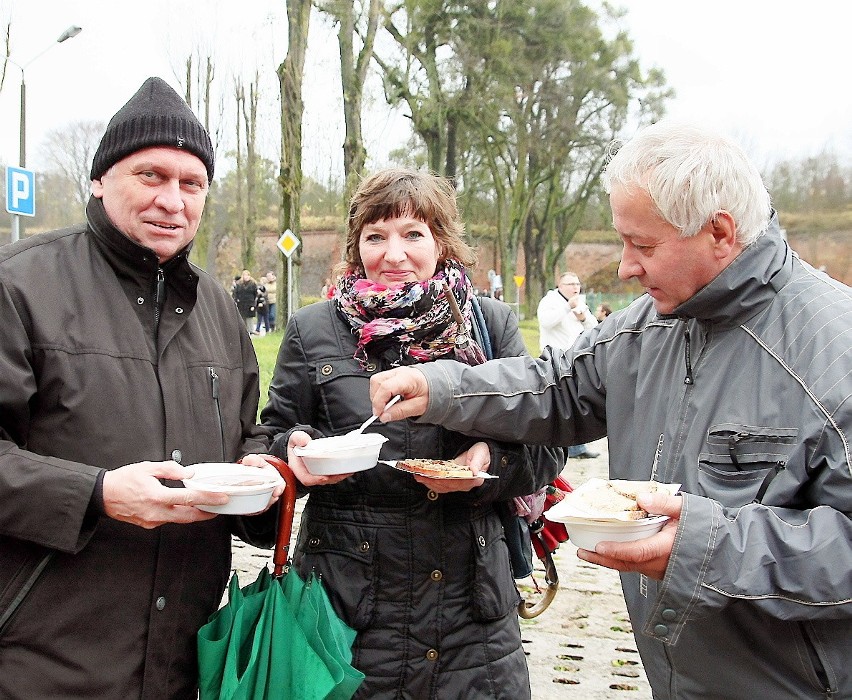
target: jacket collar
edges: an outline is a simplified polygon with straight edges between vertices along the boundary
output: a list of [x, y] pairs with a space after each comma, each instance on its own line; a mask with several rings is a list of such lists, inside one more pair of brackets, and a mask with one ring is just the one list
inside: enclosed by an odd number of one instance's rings
[[185, 271], [192, 278], [196, 277], [189, 264], [188, 259], [191, 243], [171, 259], [160, 266], [156, 254], [150, 249], [135, 242], [113, 225], [106, 212], [101, 199], [91, 196], [86, 209], [86, 215], [89, 233], [94, 239], [107, 260], [120, 276], [132, 278], [140, 282], [156, 277], [157, 269], [161, 267], [168, 274], [174, 271]]
[[792, 274], [793, 253], [781, 234], [776, 214], [773, 210], [766, 232], [744, 250], [714, 279], [691, 298], [676, 308], [673, 315], [684, 318], [693, 318], [725, 328], [740, 326], [762, 310], [789, 280]]

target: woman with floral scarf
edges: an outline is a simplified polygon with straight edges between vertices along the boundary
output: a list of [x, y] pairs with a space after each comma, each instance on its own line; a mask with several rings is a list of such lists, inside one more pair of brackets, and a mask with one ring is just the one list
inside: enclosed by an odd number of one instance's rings
[[[395, 366], [480, 355], [458, 349], [456, 340], [473, 336], [477, 310], [484, 317], [488, 341], [496, 357], [526, 353], [514, 315], [506, 304], [492, 299], [476, 300], [465, 269], [475, 264], [475, 254], [465, 242], [453, 187], [446, 179], [417, 171], [390, 168], [365, 179], [351, 201], [345, 259], [340, 267], [333, 298], [298, 310], [288, 324], [261, 421], [277, 434], [271, 451], [286, 460], [308, 494], [293, 559], [301, 575], [320, 574], [338, 615], [358, 632], [353, 648], [353, 665], [367, 675], [357, 698], [530, 698], [530, 685], [516, 611], [518, 601], [497, 504], [531, 492], [555, 479], [564, 464], [562, 451], [482, 439], [407, 420], [368, 428], [389, 438], [382, 448], [381, 459], [451, 459], [499, 478], [431, 479], [402, 472], [382, 463], [369, 470], [335, 476], [312, 476], [292, 449], [319, 437], [345, 434], [371, 415], [369, 380], [374, 373]], [[445, 292], [448, 287], [459, 309], [464, 327], [459, 326]]]

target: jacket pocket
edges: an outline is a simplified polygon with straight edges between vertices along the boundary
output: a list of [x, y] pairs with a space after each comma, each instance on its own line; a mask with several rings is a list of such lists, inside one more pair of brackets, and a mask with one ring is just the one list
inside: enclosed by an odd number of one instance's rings
[[823, 692], [827, 693], [826, 697], [831, 697], [830, 693], [836, 693], [838, 689], [837, 676], [829, 664], [825, 650], [819, 640], [819, 636], [814, 627], [814, 623], [808, 622], [794, 623], [797, 629], [792, 635], [796, 642], [800, 658], [809, 660], [810, 664], [804, 664], [809, 682], [813, 684], [815, 688]]
[[474, 555], [474, 562], [471, 609], [473, 621], [486, 622], [501, 619], [515, 609], [521, 600], [510, 567], [508, 549], [501, 523], [498, 518], [486, 518], [472, 523]]
[[14, 572], [9, 582], [0, 589], [0, 639], [3, 633], [25, 601], [30, 592], [37, 584], [45, 569], [56, 554], [56, 550], [35, 551], [24, 553], [22, 560], [18, 560], [15, 555], [21, 556], [22, 552], [13, 550], [4, 552], [6, 559], [5, 563], [10, 565], [10, 571]]
[[699, 454], [698, 475], [700, 494], [714, 499], [729, 507], [739, 507], [761, 500], [774, 477], [785, 468], [797, 436], [797, 430], [792, 428], [758, 427], [729, 423], [711, 426], [708, 434], [707, 449]]
[[364, 369], [351, 357], [346, 358], [328, 358], [317, 361], [314, 365], [314, 380], [320, 393], [321, 405], [326, 414], [326, 419], [329, 427], [335, 434], [347, 431], [358, 426], [363, 419], [357, 420], [359, 416], [368, 417], [372, 410], [369, 399], [369, 379], [379, 369], [375, 361], [370, 361]]
[[300, 575], [305, 579], [313, 572], [323, 580], [332, 605], [339, 617], [355, 630], [363, 630], [371, 624], [375, 609], [378, 572], [376, 562], [376, 529], [352, 524], [309, 521], [300, 528], [294, 561]]

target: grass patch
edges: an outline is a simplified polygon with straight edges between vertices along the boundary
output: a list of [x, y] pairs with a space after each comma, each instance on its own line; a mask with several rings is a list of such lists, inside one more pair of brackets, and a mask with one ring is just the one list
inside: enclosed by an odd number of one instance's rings
[[283, 339], [283, 330], [277, 330], [263, 336], [252, 336], [253, 345], [256, 353], [260, 372], [260, 389], [259, 410], [265, 406], [268, 398], [268, 387], [271, 381], [280, 345]]

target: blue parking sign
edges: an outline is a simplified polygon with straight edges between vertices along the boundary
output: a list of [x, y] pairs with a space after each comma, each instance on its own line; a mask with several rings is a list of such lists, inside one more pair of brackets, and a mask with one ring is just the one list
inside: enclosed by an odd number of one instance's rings
[[35, 182], [34, 171], [27, 170], [22, 168], [6, 166], [6, 211], [13, 215], [35, 216]]

